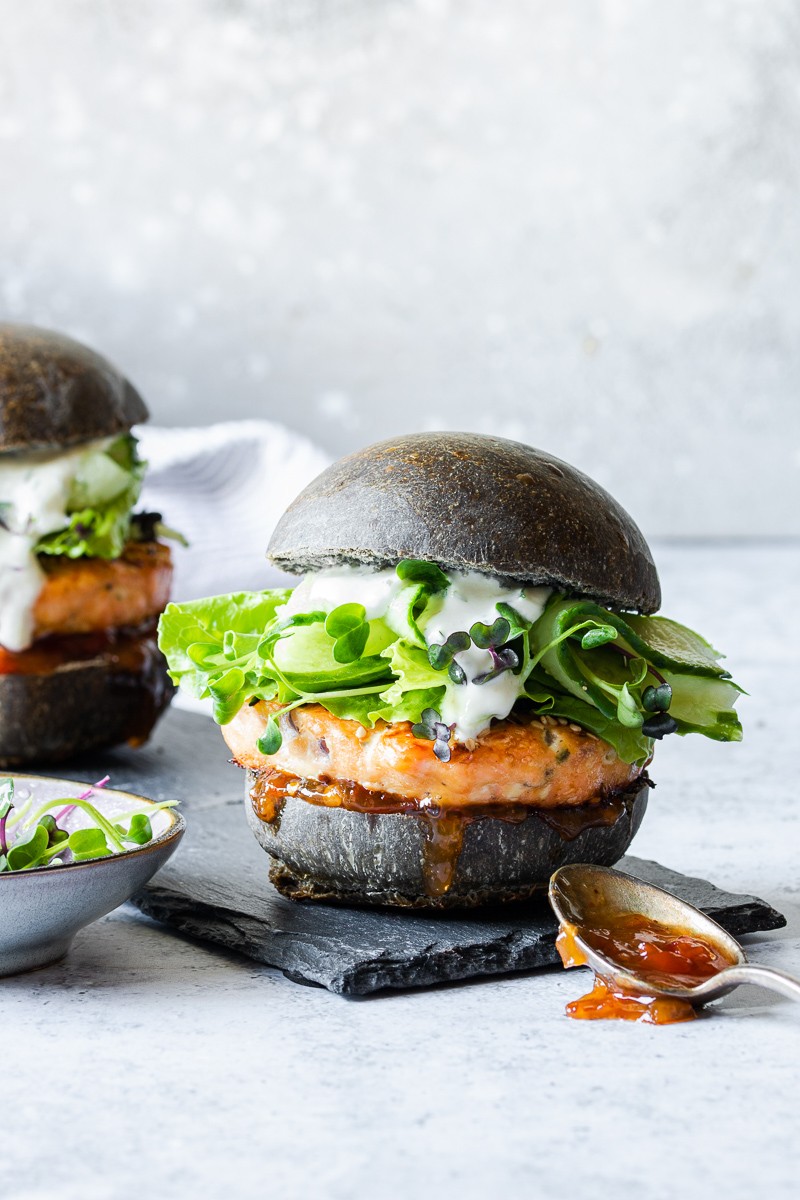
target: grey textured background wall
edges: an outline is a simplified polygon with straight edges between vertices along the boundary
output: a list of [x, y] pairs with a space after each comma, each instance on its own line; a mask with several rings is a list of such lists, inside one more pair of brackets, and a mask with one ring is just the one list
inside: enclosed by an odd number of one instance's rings
[[402, 430], [448, 426], [496, 432], [534, 442], [570, 459], [611, 487], [650, 533], [796, 533], [800, 500], [800, 8], [794, 0], [611, 0], [562, 4], [536, 0], [84, 0], [3, 0], [0, 51], [0, 301], [5, 316], [62, 327], [110, 354], [139, 382], [159, 423], [204, 423], [221, 416], [270, 415], [308, 433], [334, 452]]

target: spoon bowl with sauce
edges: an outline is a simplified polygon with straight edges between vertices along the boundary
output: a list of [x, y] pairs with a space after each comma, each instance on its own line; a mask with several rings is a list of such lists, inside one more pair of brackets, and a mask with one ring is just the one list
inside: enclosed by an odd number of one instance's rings
[[549, 884], [549, 900], [561, 927], [556, 945], [565, 967], [588, 965], [595, 973], [595, 986], [589, 994], [567, 1006], [567, 1015], [585, 1019], [614, 1018], [662, 1024], [691, 1019], [698, 1007], [723, 996], [742, 983], [759, 984], [800, 1002], [800, 981], [780, 971], [749, 962], [736, 939], [704, 913], [666, 891], [613, 869], [587, 864], [571, 864], [556, 870]]

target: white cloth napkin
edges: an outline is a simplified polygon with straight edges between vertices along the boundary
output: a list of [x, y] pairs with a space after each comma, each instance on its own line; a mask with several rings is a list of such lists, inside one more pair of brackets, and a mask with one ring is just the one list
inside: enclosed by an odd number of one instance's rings
[[247, 420], [190, 428], [163, 428], [143, 426], [133, 430], [140, 441], [140, 455], [149, 463], [140, 505], [161, 513], [165, 524], [182, 532], [190, 544], [188, 548], [174, 546], [175, 578], [172, 598], [183, 600], [233, 591], [257, 590], [282, 584], [287, 578], [266, 563], [265, 550], [272, 531], [285, 508], [311, 479], [328, 465], [330, 458], [309, 440], [280, 425], [261, 420]]

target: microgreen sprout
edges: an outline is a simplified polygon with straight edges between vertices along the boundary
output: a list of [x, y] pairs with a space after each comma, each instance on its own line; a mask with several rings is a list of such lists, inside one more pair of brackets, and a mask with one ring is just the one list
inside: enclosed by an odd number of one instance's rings
[[470, 629], [469, 636], [476, 647], [483, 650], [498, 649], [508, 640], [511, 630], [511, 624], [506, 618], [501, 616], [496, 619], [491, 626], [481, 622], [475, 622]]
[[648, 712], [659, 713], [667, 712], [670, 706], [672, 699], [672, 690], [669, 684], [663, 683], [656, 687], [648, 686], [643, 690], [642, 697], [642, 702], [643, 706]]
[[612, 626], [606, 625], [598, 625], [593, 628], [586, 631], [581, 638], [581, 645], [582, 649], [595, 649], [617, 639], [617, 631]]
[[644, 721], [641, 727], [642, 733], [651, 738], [660, 739], [669, 734], [674, 733], [678, 730], [679, 726], [675, 719], [664, 712], [660, 712]]
[[639, 728], [642, 724], [642, 719], [636, 699], [627, 684], [623, 683], [617, 692], [617, 699], [616, 716], [620, 724], [632, 728]]
[[532, 628], [532, 622], [520, 614], [516, 609], [504, 602], [501, 602], [496, 605], [497, 613], [509, 623], [509, 633], [506, 640], [512, 640], [521, 634], [526, 633]]
[[264, 732], [258, 740], [257, 745], [259, 752], [265, 755], [273, 755], [279, 750], [282, 744], [283, 738], [274, 715], [271, 715], [267, 721]]
[[[616, 639], [617, 631], [612, 627], [601, 623], [593, 618], [577, 623], [560, 632], [557, 636], [540, 648], [531, 660], [531, 665], [535, 667], [548, 652], [556, 648], [562, 643], [581, 634], [580, 642], [583, 649], [591, 649]], [[586, 629], [588, 633], [581, 633]]]
[[443, 644], [432, 643], [428, 648], [428, 660], [433, 669], [439, 671], [447, 670], [450, 678], [455, 684], [462, 684], [466, 682], [466, 674], [463, 668], [455, 661], [455, 655], [468, 649], [471, 643], [470, 635], [463, 631], [457, 631], [450, 634]]
[[399, 578], [406, 582], [417, 582], [427, 584], [431, 591], [444, 591], [450, 586], [450, 581], [445, 573], [435, 564], [422, 560], [404, 559], [397, 564], [396, 573]]
[[333, 656], [336, 662], [344, 664], [356, 661], [363, 655], [369, 636], [369, 624], [366, 620], [366, 611], [363, 605], [355, 603], [341, 604], [329, 613], [325, 621], [325, 632], [334, 639]]
[[142, 542], [151, 542], [159, 539], [174, 540], [186, 548], [190, 544], [183, 534], [163, 523], [162, 514], [158, 512], [138, 512], [131, 517], [130, 532], [131, 540]]
[[[647, 668], [645, 674], [650, 673], [666, 690], [661, 696], [666, 696], [669, 692], [669, 698], [671, 702], [671, 689], [664, 677], [651, 662], [647, 662]], [[620, 645], [614, 643], [608, 646], [616, 654], [627, 659], [631, 663], [635, 661], [640, 662], [645, 661], [631, 651]]]
[[[101, 779], [81, 793], [77, 799], [81, 801], [85, 801], [90, 799], [96, 790], [104, 788], [110, 781], [110, 776], [106, 775]], [[72, 802], [66, 806], [56, 815], [55, 820], [59, 822], [63, 821], [75, 809], [75, 802]]]
[[468, 632], [458, 631], [450, 634], [444, 643], [428, 646], [428, 661], [435, 670], [447, 669], [450, 680], [457, 684], [466, 684], [467, 678], [464, 668], [455, 660], [455, 655], [466, 650], [472, 645], [491, 654], [492, 668], [474, 677], [472, 682], [479, 685], [487, 683], [508, 670], [516, 671], [520, 666], [520, 658], [515, 649], [506, 644], [514, 627], [522, 620], [509, 606], [502, 606], [507, 608], [512, 619], [506, 616], [500, 616], [490, 625], [476, 621]]
[[467, 676], [463, 667], [453, 659], [448, 668], [448, 675], [451, 681], [457, 685], [464, 685], [467, 681]]
[[488, 647], [493, 663], [492, 669], [474, 677], [472, 682], [477, 685], [485, 684], [497, 678], [506, 671], [516, 671], [520, 665], [519, 656], [513, 648], [507, 647], [498, 650], [493, 647]]
[[[147, 813], [138, 810], [111, 820], [89, 801], [90, 797], [110, 780], [106, 777], [76, 797], [63, 797], [48, 801], [28, 817], [30, 802], [17, 812], [14, 823], [17, 827], [13, 841], [9, 835], [10, 814], [14, 806], [14, 781], [10, 778], [0, 780], [0, 873], [23, 870], [52, 865], [64, 865], [65, 861], [77, 862], [106, 857], [149, 842], [154, 837], [150, 814], [174, 806], [174, 800], [150, 806]], [[75, 809], [83, 811], [92, 823], [90, 826], [69, 831], [63, 823]]]
[[427, 708], [421, 713], [421, 721], [412, 725], [412, 734], [418, 738], [433, 741], [433, 752], [440, 761], [449, 762], [451, 755], [451, 748], [449, 744], [454, 726], [449, 726], [443, 722], [439, 713], [434, 708]]
[[492, 668], [474, 677], [472, 682], [479, 685], [487, 683], [508, 670], [516, 671], [520, 666], [520, 658], [515, 649], [506, 644], [515, 626], [519, 627], [520, 617], [506, 605], [510, 616], [500, 616], [490, 625], [476, 621], [468, 632], [458, 631], [450, 634], [444, 643], [429, 645], [428, 650], [428, 661], [435, 670], [447, 670], [451, 681], [457, 684], [467, 683], [466, 671], [455, 659], [455, 654], [467, 650], [472, 644], [478, 649], [491, 653]]

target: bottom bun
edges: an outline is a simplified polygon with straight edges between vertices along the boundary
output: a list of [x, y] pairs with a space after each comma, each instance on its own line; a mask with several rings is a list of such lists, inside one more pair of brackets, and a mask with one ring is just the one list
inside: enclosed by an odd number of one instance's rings
[[154, 635], [120, 638], [95, 655], [67, 660], [48, 671], [0, 674], [0, 768], [56, 763], [81, 753], [124, 743], [140, 744], [146, 741], [160, 715], [169, 705], [175, 689], [168, 676], [164, 658], [158, 650]]
[[476, 906], [526, 899], [546, 887], [552, 873], [565, 864], [582, 861], [611, 866], [626, 852], [645, 814], [650, 781], [644, 774], [627, 791], [602, 804], [563, 809], [504, 810], [503, 816], [451, 813], [433, 815], [422, 812], [374, 813], [315, 804], [288, 794], [267, 821], [254, 810], [254, 799], [260, 773], [248, 770], [245, 801], [248, 820], [259, 843], [273, 859], [269, 877], [277, 889], [290, 899], [437, 909]]

